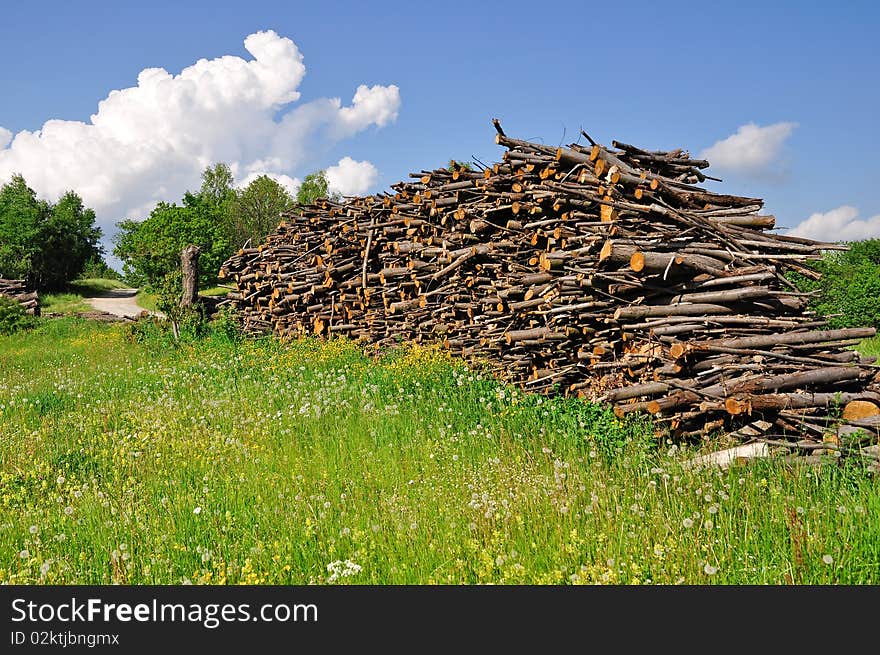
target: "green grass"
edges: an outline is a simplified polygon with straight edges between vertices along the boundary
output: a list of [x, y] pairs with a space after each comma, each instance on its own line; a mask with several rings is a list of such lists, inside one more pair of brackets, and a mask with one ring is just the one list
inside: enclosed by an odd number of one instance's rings
[[86, 297], [93, 297], [114, 289], [127, 288], [129, 286], [119, 280], [107, 279], [91, 278], [89, 279], [81, 279], [71, 282], [69, 286], [71, 290], [80, 294]]
[[862, 472], [838, 467], [792, 467], [767, 461], [722, 471], [685, 471], [681, 462], [695, 453], [655, 443], [651, 426], [638, 420], [621, 423], [607, 409], [578, 401], [527, 396], [467, 370], [434, 351], [416, 348], [370, 360], [350, 341], [233, 341], [218, 335], [175, 346], [155, 328], [141, 328], [135, 341], [129, 328], [67, 319], [45, 322], [34, 331], [0, 339], [0, 582], [29, 583], [582, 583], [880, 583], [880, 498], [877, 483]]
[[135, 298], [135, 302], [142, 308], [152, 311], [158, 311], [158, 299], [157, 295], [146, 291], [142, 289], [143, 290], [139, 290]]
[[[148, 292], [144, 290], [140, 290], [135, 299], [139, 306], [152, 311], [158, 311], [158, 298], [156, 294]], [[216, 286], [200, 290], [199, 294], [205, 296], [222, 296], [227, 294], [230, 289], [229, 287]]]
[[88, 303], [83, 295], [78, 293], [64, 292], [59, 293], [40, 294], [40, 309], [43, 314], [55, 313], [68, 315], [86, 312], [90, 311], [92, 308]]
[[225, 296], [229, 291], [234, 289], [234, 287], [226, 286], [216, 286], [205, 289], [201, 289], [199, 292], [200, 295], [207, 296]]
[[856, 348], [862, 355], [880, 357], [880, 336], [876, 336], [872, 338], [863, 340]]

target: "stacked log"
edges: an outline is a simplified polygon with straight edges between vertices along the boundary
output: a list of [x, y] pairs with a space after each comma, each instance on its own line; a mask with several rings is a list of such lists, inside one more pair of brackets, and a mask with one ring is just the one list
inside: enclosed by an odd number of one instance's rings
[[237, 285], [227, 300], [239, 308], [245, 330], [290, 335], [346, 336], [384, 346], [402, 341], [435, 342], [531, 391], [564, 393], [613, 403], [619, 417], [637, 410], [651, 412], [662, 430], [682, 439], [725, 429], [745, 438], [759, 436], [793, 442], [826, 438], [840, 406], [858, 415], [845, 419], [873, 431], [880, 409], [880, 391], [873, 361], [850, 348], [875, 329], [828, 330], [789, 278], [790, 272], [817, 278], [809, 262], [840, 245], [774, 234], [775, 217], [761, 214], [762, 200], [711, 192], [697, 185], [708, 179], [706, 161], [692, 158], [685, 150], [649, 151], [614, 140], [610, 149], [593, 141], [557, 148], [507, 137], [496, 120], [496, 143], [507, 149], [499, 163], [420, 171], [383, 194], [335, 201], [326, 199], [289, 214], [261, 246], [242, 249], [225, 263], [220, 274]]
[[11, 298], [23, 306], [27, 314], [39, 316], [40, 312], [38, 294], [27, 290], [26, 280], [8, 279], [0, 278], [0, 296]]

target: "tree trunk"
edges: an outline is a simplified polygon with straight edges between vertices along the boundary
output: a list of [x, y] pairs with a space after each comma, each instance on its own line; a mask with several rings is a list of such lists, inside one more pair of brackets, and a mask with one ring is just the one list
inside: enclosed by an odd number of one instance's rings
[[195, 304], [198, 296], [198, 261], [200, 253], [200, 247], [193, 245], [189, 245], [181, 252], [182, 276], [182, 281], [183, 291], [180, 303], [180, 307], [189, 307]]

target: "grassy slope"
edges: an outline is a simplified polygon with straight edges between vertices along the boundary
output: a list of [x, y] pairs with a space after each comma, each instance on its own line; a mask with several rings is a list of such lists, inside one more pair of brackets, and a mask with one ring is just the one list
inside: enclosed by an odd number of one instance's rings
[[[880, 527], [877, 483], [858, 474], [837, 469], [794, 469], [763, 463], [726, 472], [683, 472], [680, 453], [652, 449], [649, 426], [619, 423], [608, 411], [578, 402], [527, 397], [471, 373], [430, 351], [412, 350], [374, 363], [348, 342], [227, 341], [217, 337], [175, 348], [155, 340], [128, 342], [126, 329], [69, 319], [47, 322], [33, 333], [0, 339], [0, 580], [27, 583], [331, 582], [378, 583], [658, 582], [663, 583], [880, 583]], [[338, 566], [352, 574], [332, 576]]]

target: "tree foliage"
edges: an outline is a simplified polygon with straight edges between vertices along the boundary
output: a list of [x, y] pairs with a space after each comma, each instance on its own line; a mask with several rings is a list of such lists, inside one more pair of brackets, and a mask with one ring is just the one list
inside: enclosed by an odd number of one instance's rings
[[233, 185], [234, 179], [231, 171], [228, 165], [222, 162], [206, 168], [202, 175], [202, 183], [199, 195], [205, 200], [219, 206], [231, 201], [235, 194]]
[[324, 170], [319, 170], [306, 176], [299, 189], [296, 196], [296, 204], [300, 206], [305, 206], [313, 203], [319, 198], [328, 198], [336, 200], [340, 198], [339, 194], [334, 194], [329, 191], [329, 184]]
[[236, 247], [241, 246], [249, 240], [253, 243], [259, 243], [279, 225], [281, 212], [291, 208], [295, 201], [283, 186], [269, 176], [263, 175], [256, 178], [245, 188], [235, 193], [225, 210], [226, 229], [230, 244]]
[[802, 276], [794, 276], [800, 290], [819, 292], [811, 304], [812, 308], [834, 328], [880, 326], [880, 254], [880, 238], [849, 243], [850, 251], [829, 251], [815, 266], [822, 275], [821, 280], [812, 280]]
[[69, 191], [54, 205], [38, 198], [21, 175], [17, 175], [0, 189], [0, 277], [27, 279], [30, 285], [41, 290], [56, 290], [78, 277], [90, 260], [101, 258], [102, 249], [99, 245], [101, 231], [95, 224], [95, 212], [85, 206], [81, 198], [74, 191]]
[[145, 285], [169, 298], [174, 297], [179, 279], [180, 253], [189, 243], [201, 247], [199, 286], [211, 285], [216, 281], [220, 266], [225, 259], [250, 240], [251, 244], [260, 243], [278, 226], [282, 211], [312, 203], [319, 197], [332, 197], [324, 170], [307, 175], [295, 198], [277, 181], [266, 175], [259, 176], [242, 189], [235, 189], [230, 168], [226, 164], [221, 163], [208, 167], [203, 173], [199, 193], [186, 193], [181, 204], [160, 203], [145, 221], [124, 220], [117, 224], [120, 230], [115, 239], [114, 254], [123, 261], [125, 275], [129, 283], [139, 286]]
[[220, 265], [230, 253], [229, 244], [223, 225], [219, 218], [217, 206], [200, 195], [187, 193], [181, 205], [161, 202], [144, 221], [124, 220], [118, 224], [120, 229], [115, 238], [114, 254], [123, 261], [126, 280], [138, 286], [162, 287], [165, 277], [179, 270], [181, 250], [188, 245], [193, 244], [201, 248], [199, 285], [206, 286], [216, 281]]

